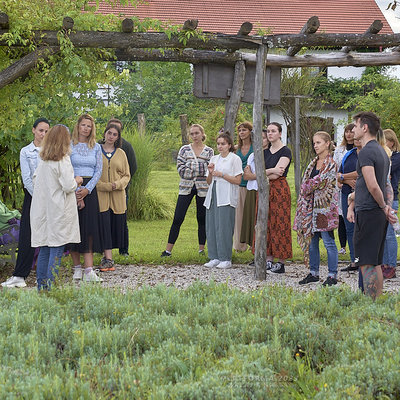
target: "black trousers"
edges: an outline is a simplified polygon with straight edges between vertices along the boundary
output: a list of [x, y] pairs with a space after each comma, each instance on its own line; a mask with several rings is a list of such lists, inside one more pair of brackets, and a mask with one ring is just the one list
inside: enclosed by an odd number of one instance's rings
[[197, 196], [197, 190], [194, 185], [190, 194], [186, 195], [179, 195], [176, 206], [173, 222], [169, 234], [168, 243], [175, 244], [176, 241], [179, 235], [180, 229], [186, 215], [189, 206], [193, 198], [196, 197], [196, 202], [198, 229], [198, 240], [200, 245], [204, 245], [206, 241], [205, 225], [205, 221], [206, 209], [204, 205], [205, 198]]
[[25, 279], [29, 276], [32, 266], [35, 250], [35, 249], [31, 247], [31, 236], [30, 213], [32, 198], [28, 191], [24, 189], [25, 194], [24, 199], [21, 216], [20, 226], [20, 230], [18, 246], [18, 254], [15, 269], [13, 273], [13, 276], [21, 277]]
[[344, 219], [347, 216], [343, 216], [339, 215], [339, 221], [338, 232], [339, 240], [341, 248], [345, 248], [346, 246], [347, 239], [346, 230]]
[[[119, 254], [128, 254], [129, 252], [129, 232], [127, 222], [127, 218], [125, 219], [124, 228], [124, 243], [123, 247], [120, 247], [119, 250]], [[129, 189], [127, 189], [126, 192], [126, 204], [128, 208], [129, 190]]]

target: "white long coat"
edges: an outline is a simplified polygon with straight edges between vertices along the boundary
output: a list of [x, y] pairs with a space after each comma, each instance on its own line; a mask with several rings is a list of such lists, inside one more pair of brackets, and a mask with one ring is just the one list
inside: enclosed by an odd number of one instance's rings
[[40, 161], [33, 177], [34, 188], [33, 192], [30, 215], [31, 225], [31, 247], [38, 247], [45, 246], [54, 247], [58, 247], [70, 243], [80, 243], [80, 235], [78, 215], [75, 193], [77, 186], [74, 176], [74, 172], [68, 155], [59, 161]]

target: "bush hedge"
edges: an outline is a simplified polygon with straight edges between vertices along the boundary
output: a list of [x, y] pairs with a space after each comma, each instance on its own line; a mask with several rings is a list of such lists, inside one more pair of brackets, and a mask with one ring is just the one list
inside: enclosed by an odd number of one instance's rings
[[55, 287], [49, 294], [39, 294], [35, 291], [3, 290], [0, 295], [1, 312], [0, 319], [0, 399], [107, 399], [111, 398], [176, 399], [259, 399], [280, 398], [353, 399], [400, 398], [400, 355], [398, 349], [400, 341], [400, 295], [384, 295], [375, 302], [347, 288], [325, 288], [305, 294], [281, 287], [266, 287], [259, 291], [244, 293], [224, 285], [197, 283], [185, 290], [160, 286], [125, 292], [93, 286], [73, 287]]

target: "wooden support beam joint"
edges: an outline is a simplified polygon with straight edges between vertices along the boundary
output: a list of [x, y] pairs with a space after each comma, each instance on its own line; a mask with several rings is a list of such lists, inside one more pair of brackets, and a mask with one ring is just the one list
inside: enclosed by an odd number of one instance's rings
[[198, 20], [196, 19], [189, 19], [184, 22], [182, 30], [185, 31], [193, 31], [197, 29], [198, 25]]
[[129, 18], [125, 18], [122, 22], [122, 32], [127, 33], [131, 33], [133, 32], [134, 24], [133, 20]]
[[241, 26], [237, 34], [239, 36], [248, 36], [252, 30], [253, 28], [253, 24], [250, 22], [244, 22]]
[[[374, 20], [374, 21], [365, 32], [364, 34], [378, 34], [381, 29], [383, 28], [383, 24], [381, 20]], [[354, 46], [343, 46], [340, 51], [346, 53], [356, 49], [356, 47]]]
[[[308, 19], [308, 20], [303, 27], [300, 32], [300, 34], [311, 34], [315, 33], [318, 29], [320, 25], [320, 22], [318, 16], [314, 16]], [[294, 46], [288, 48], [287, 53], [288, 56], [293, 56], [301, 50], [301, 46]]]
[[66, 16], [63, 20], [62, 29], [65, 31], [69, 31], [73, 29], [74, 24], [74, 20], [70, 17]]
[[7, 14], [2, 12], [0, 12], [0, 29], [8, 30], [9, 28], [9, 18]]

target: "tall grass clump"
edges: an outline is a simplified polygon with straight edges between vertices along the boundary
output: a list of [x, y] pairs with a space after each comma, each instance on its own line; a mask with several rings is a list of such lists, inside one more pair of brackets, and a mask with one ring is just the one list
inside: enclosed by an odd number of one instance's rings
[[124, 131], [124, 138], [130, 142], [135, 151], [137, 164], [137, 170], [131, 181], [129, 189], [129, 194], [127, 216], [128, 220], [145, 220], [147, 221], [160, 219], [171, 218], [173, 213], [173, 204], [153, 189], [149, 189], [149, 181], [150, 173], [153, 167], [157, 152], [157, 142], [150, 134], [140, 135], [134, 127], [127, 127]]

